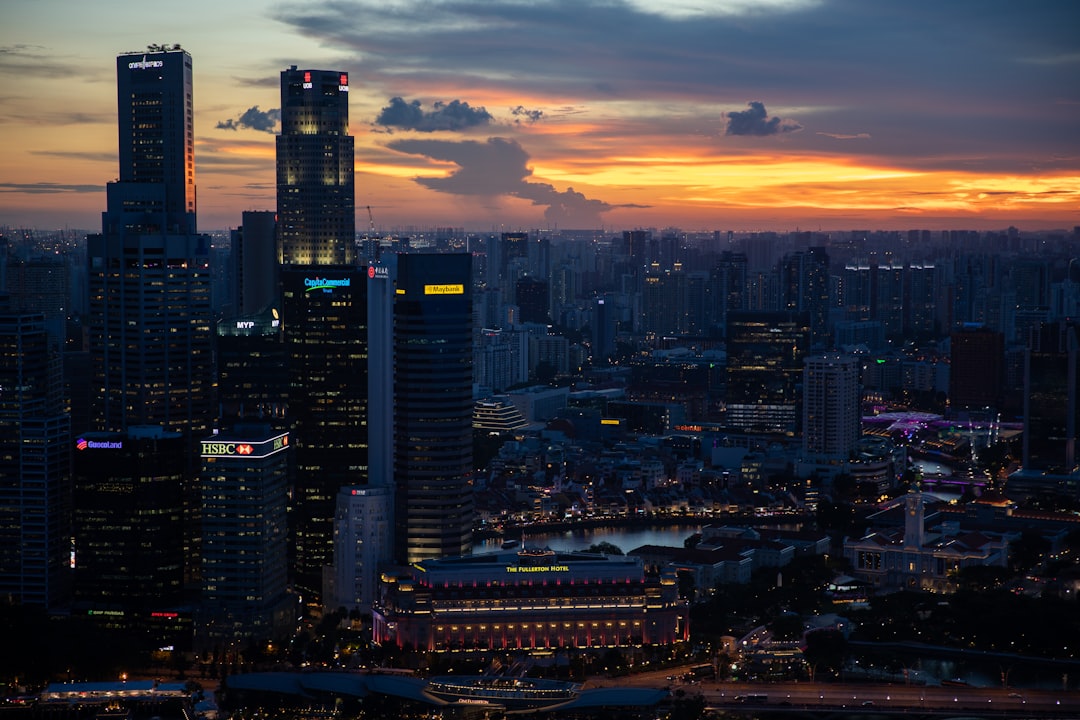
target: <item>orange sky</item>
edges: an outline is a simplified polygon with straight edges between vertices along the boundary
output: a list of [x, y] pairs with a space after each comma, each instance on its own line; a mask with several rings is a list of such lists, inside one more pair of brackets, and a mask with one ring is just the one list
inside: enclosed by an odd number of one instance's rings
[[[274, 208], [274, 128], [243, 123], [273, 119], [279, 71], [290, 64], [348, 71], [352, 84], [351, 128], [356, 140], [358, 228], [367, 226], [369, 205], [379, 231], [454, 226], [472, 229], [680, 227], [687, 230], [909, 228], [1069, 228], [1080, 224], [1080, 51], [1066, 3], [1023, 12], [1006, 3], [913, 3], [882, 8], [844, 0], [778, 0], [755, 3], [720, 0], [706, 12], [681, 3], [492, 2], [483, 9], [460, 2], [338, 3], [194, 2], [166, 12], [110, 1], [93, 6], [43, 0], [15, 5], [0, 33], [0, 125], [7, 145], [0, 159], [0, 226], [97, 228], [105, 205], [104, 184], [116, 176], [115, 54], [154, 42], [179, 42], [194, 56], [199, 229], [236, 227], [242, 210]], [[110, 32], [82, 33], [91, 21]]]

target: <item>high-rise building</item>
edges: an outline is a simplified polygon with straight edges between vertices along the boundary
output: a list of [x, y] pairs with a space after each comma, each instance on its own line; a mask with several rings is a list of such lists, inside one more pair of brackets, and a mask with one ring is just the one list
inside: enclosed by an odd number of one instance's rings
[[102, 234], [88, 236], [90, 306], [89, 347], [95, 370], [96, 430], [121, 431], [131, 425], [157, 424], [174, 431], [204, 434], [210, 420], [213, 388], [209, 258], [209, 238], [196, 234], [192, 86], [191, 55], [176, 47], [141, 53], [124, 53], [117, 58], [119, 144], [119, 180], [107, 184], [107, 209], [103, 214]]
[[257, 419], [272, 423], [276, 427], [281, 427], [286, 420], [286, 404], [288, 385], [286, 348], [283, 340], [280, 314], [276, 307], [267, 307], [262, 312], [223, 319], [217, 323], [218, 417], [226, 427], [239, 419]]
[[59, 349], [51, 344], [44, 314], [6, 314], [0, 308], [0, 596], [17, 603], [51, 608], [66, 602], [70, 588], [71, 488], [71, 464], [68, 417], [63, 411]]
[[394, 308], [394, 462], [396, 531], [395, 552], [398, 561], [410, 563], [432, 558], [467, 554], [471, 551], [474, 508], [472, 480], [472, 314], [471, 258], [470, 254], [400, 254]]
[[367, 415], [368, 385], [367, 280], [365, 269], [347, 266], [284, 266], [282, 272], [284, 337], [287, 356], [288, 396], [287, 416], [294, 449], [295, 469], [293, 503], [292, 544], [297, 582], [311, 590], [320, 591], [325, 571], [333, 565], [333, 524], [337, 494], [341, 487], [368, 483], [368, 448]]
[[78, 607], [147, 613], [174, 606], [182, 600], [185, 558], [182, 493], [189, 445], [181, 433], [162, 430], [159, 426], [133, 426], [123, 433], [85, 432], [75, 441], [74, 462], [74, 597]]
[[1079, 461], [1077, 444], [1080, 433], [1080, 330], [1074, 322], [1044, 323], [1031, 335], [1025, 366], [1023, 467], [1026, 472], [1042, 472], [1057, 475], [1065, 475], [1077, 472]]
[[782, 433], [793, 437], [799, 433], [801, 399], [799, 391], [801, 385], [804, 362], [810, 344], [810, 317], [808, 313], [743, 311], [728, 313], [727, 346], [728, 359], [725, 425], [748, 432]]
[[803, 457], [809, 460], [821, 463], [840, 463], [849, 459], [861, 434], [860, 399], [860, 362], [856, 356], [831, 353], [806, 358], [802, 384], [803, 404]]
[[277, 138], [277, 208], [281, 263], [288, 265], [353, 265], [356, 261], [354, 174], [354, 139], [348, 132], [349, 88], [348, 73], [323, 70], [299, 70], [293, 66], [281, 72], [281, 131]]
[[955, 411], [992, 408], [1000, 410], [1004, 389], [1005, 338], [1003, 333], [980, 326], [967, 325], [953, 332], [950, 338], [950, 348], [949, 399], [951, 408]]
[[[119, 150], [119, 180], [107, 184], [107, 208], [102, 217], [102, 233], [87, 238], [89, 304], [88, 347], [93, 369], [94, 406], [91, 411], [94, 430], [122, 432], [131, 427], [152, 425], [181, 433], [192, 450], [196, 439], [209, 431], [214, 409], [213, 324], [209, 237], [197, 234], [194, 169], [192, 58], [178, 46], [153, 46], [146, 52], [121, 54], [117, 59]], [[185, 537], [188, 580], [196, 582], [198, 567], [198, 523], [197, 455], [185, 451], [180, 460], [184, 473]]]
[[237, 424], [231, 430], [207, 437], [199, 444], [202, 463], [202, 604], [209, 641], [239, 641], [276, 639], [294, 627], [296, 613], [287, 590], [287, 452], [289, 448], [289, 435], [264, 424]]
[[251, 315], [276, 305], [278, 301], [278, 262], [276, 240], [276, 213], [269, 211], [243, 211], [241, 226], [231, 233], [232, 266], [236, 297], [235, 307], [237, 315]]
[[333, 596], [326, 606], [333, 609], [343, 607], [369, 614], [376, 598], [381, 566], [392, 561], [393, 524], [393, 488], [389, 486], [364, 487], [343, 487], [338, 494], [334, 539], [335, 575]]

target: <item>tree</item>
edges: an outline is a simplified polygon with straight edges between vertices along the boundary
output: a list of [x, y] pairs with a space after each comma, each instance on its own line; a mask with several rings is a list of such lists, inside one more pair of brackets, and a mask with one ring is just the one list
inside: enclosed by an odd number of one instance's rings
[[600, 554], [621, 556], [625, 554], [619, 547], [607, 541], [601, 541], [601, 542], [590, 545], [586, 551], [592, 553], [598, 553]]
[[847, 640], [840, 631], [832, 628], [825, 628], [808, 632], [805, 636], [806, 645], [803, 652], [804, 659], [812, 669], [814, 677], [823, 669], [835, 674], [843, 667], [848, 647]]

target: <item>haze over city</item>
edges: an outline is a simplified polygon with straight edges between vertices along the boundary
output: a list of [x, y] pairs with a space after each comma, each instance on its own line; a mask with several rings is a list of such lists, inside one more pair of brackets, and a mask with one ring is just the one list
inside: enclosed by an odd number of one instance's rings
[[1075, 3], [949, 2], [867, 3], [842, 0], [545, 2], [259, 2], [156, 4], [46, 1], [6, 3], [0, 37], [0, 124], [7, 144], [0, 165], [0, 224], [45, 228], [97, 228], [108, 182], [117, 176], [115, 54], [157, 43], [182, 45], [194, 58], [195, 129], [199, 228], [205, 230], [237, 226], [242, 211], [275, 207], [274, 135], [279, 129], [279, 72], [292, 65], [335, 68], [351, 74], [350, 131], [356, 138], [356, 206], [364, 227], [368, 205], [379, 230], [456, 225], [475, 229], [680, 227], [690, 229], [1004, 228], [1041, 229], [1075, 226], [1080, 204], [1080, 43], [1075, 32], [1080, 15]]

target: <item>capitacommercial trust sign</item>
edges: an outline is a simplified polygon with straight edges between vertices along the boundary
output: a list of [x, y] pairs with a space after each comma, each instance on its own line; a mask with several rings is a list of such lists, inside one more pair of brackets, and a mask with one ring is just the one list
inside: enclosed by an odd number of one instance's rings
[[310, 278], [305, 277], [303, 281], [306, 293], [321, 290], [325, 292], [332, 292], [334, 289], [351, 286], [351, 278], [322, 278], [318, 277]]

